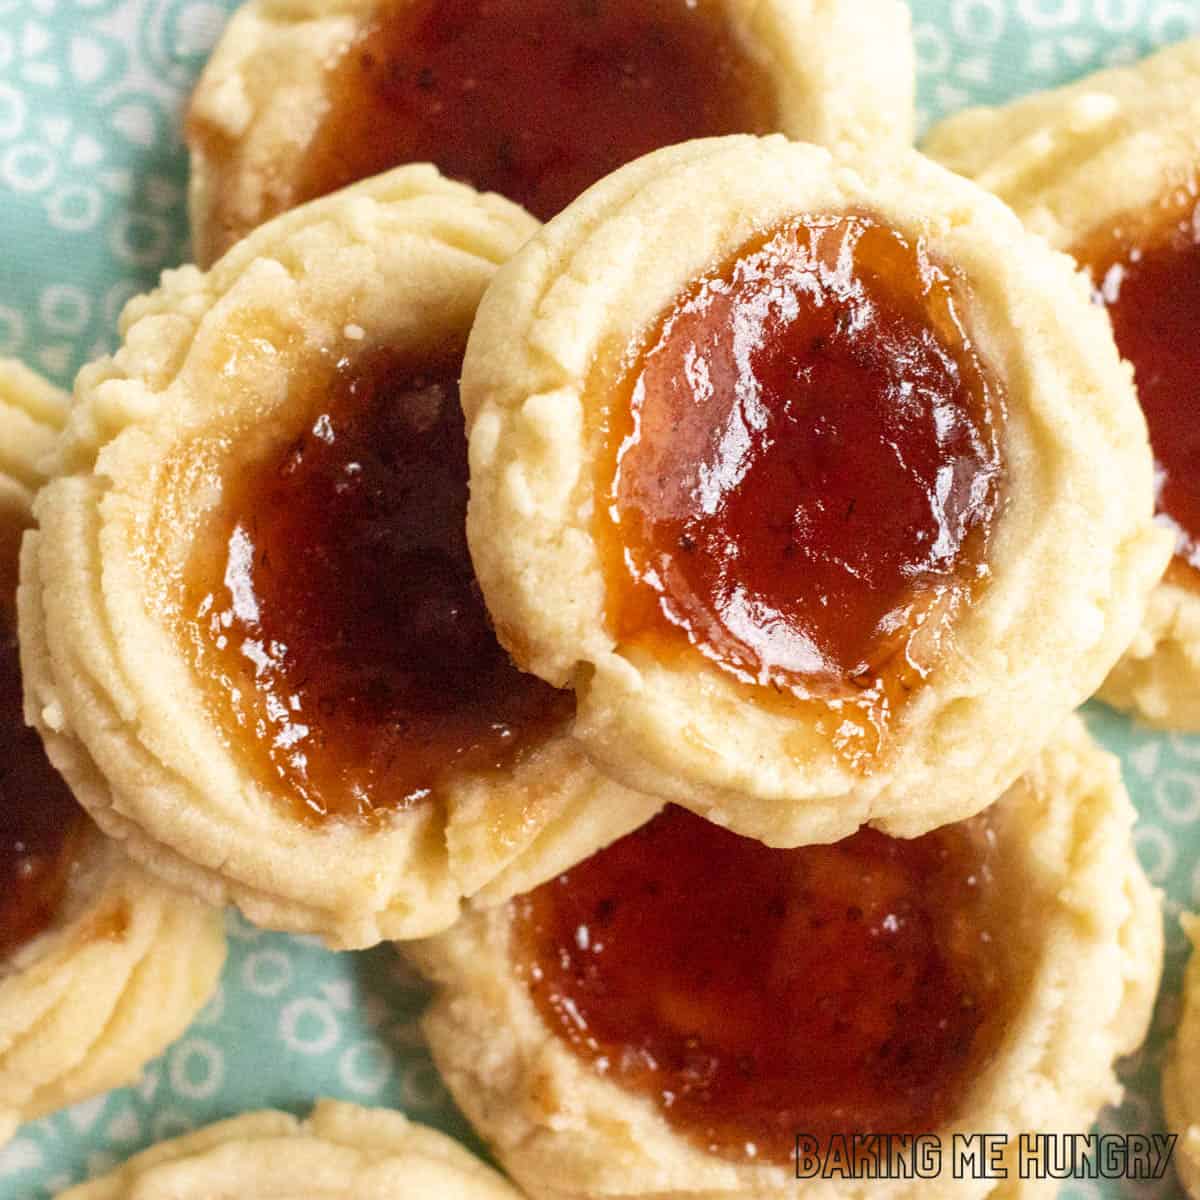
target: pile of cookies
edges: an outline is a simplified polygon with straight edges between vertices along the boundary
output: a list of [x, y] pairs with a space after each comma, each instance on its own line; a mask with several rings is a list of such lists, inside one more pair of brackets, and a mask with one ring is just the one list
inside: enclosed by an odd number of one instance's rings
[[[0, 376], [5, 560], [13, 573], [3, 694], [10, 761], [0, 913], [0, 1131], [129, 1078], [187, 1025], [214, 985], [223, 957], [219, 907], [347, 949], [394, 940], [436, 986], [425, 1032], [452, 1094], [520, 1189], [541, 1200], [833, 1194], [830, 1181], [798, 1182], [798, 1146], [867, 1155], [874, 1135], [958, 1135], [1081, 1132], [1120, 1094], [1113, 1063], [1143, 1042], [1162, 968], [1161, 904], [1137, 862], [1120, 771], [1072, 712], [1093, 693], [1169, 728], [1200, 730], [1200, 429], [1188, 421], [1200, 365], [1200, 41], [1004, 108], [955, 116], [912, 150], [913, 64], [906, 7], [892, 0], [251, 0], [231, 21], [189, 106], [195, 256], [124, 310], [118, 353], [81, 371], [72, 403], [13, 363]], [[307, 1123], [256, 1113], [156, 1148], [70, 1197], [507, 1196], [512, 1187], [444, 1138], [391, 1114], [324, 1103]], [[1186, 1009], [1165, 1089], [1182, 1178], [1200, 1196], [1200, 995]], [[840, 1189], [856, 1196], [982, 1196], [1011, 1186], [950, 1171], [931, 1179], [863, 1179]]]

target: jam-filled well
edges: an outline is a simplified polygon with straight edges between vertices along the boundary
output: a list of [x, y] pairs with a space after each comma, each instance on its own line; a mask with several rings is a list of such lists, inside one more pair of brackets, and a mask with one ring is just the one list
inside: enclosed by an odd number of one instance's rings
[[63, 780], [48, 761], [38, 733], [25, 725], [22, 703], [22, 685], [15, 624], [10, 610], [0, 615], [0, 774], [0, 956], [8, 954], [46, 928], [54, 918], [70, 876], [75, 849], [85, 829], [82, 811]]
[[1119, 352], [1133, 364], [1140, 403], [1146, 418], [1156, 465], [1156, 496], [1159, 515], [1171, 524], [1177, 537], [1172, 577], [1193, 586], [1200, 585], [1200, 423], [1200, 337], [1200, 190], [1194, 181], [1167, 193], [1148, 212], [1123, 219], [1076, 250], [1077, 257], [1092, 271], [1098, 299], [1108, 307]]
[[[732, 133], [767, 133], [777, 128], [776, 103], [759, 64], [743, 50], [719, 0], [383, 0], [360, 34], [329, 67], [323, 88], [329, 104], [290, 181], [272, 180], [272, 195], [259, 219], [406, 162], [433, 162], [445, 175], [507, 196], [543, 220], [555, 215], [594, 182], [646, 152], [694, 138]], [[230, 150], [218, 132], [193, 121], [192, 134], [208, 145], [217, 164]], [[223, 213], [233, 241], [239, 217]]]
[[300, 816], [361, 818], [411, 807], [433, 797], [449, 770], [501, 770], [569, 715], [570, 697], [517, 670], [494, 637], [473, 572], [466, 543], [467, 453], [458, 389], [459, 355], [424, 363], [381, 350], [340, 360], [320, 379], [297, 380], [288, 411], [307, 414], [294, 436], [249, 462], [225, 466], [224, 492], [189, 560], [184, 609], [200, 675], [240, 753], [270, 792], [289, 797]]
[[987, 536], [1000, 505], [1002, 394], [965, 328], [957, 279], [915, 242], [864, 213], [803, 218], [761, 235], [686, 290], [614, 372], [594, 385], [606, 393], [609, 455], [601, 463], [598, 536], [606, 548], [609, 622], [626, 648], [652, 639], [660, 647], [683, 637], [718, 666], [743, 681], [809, 699], [868, 697], [877, 708], [889, 704], [888, 679], [912, 686], [936, 660], [939, 631], [985, 575]]
[[738, 836], [681, 809], [670, 806], [651, 823], [513, 903], [513, 960], [545, 1022], [590, 1066], [621, 1086], [650, 1097], [670, 1124], [703, 1148], [731, 1158], [787, 1162], [800, 1132], [824, 1140], [834, 1134], [932, 1133], [954, 1118], [972, 1080], [993, 1053], [1004, 1021], [1011, 971], [998, 941], [998, 832], [987, 815], [905, 842], [866, 829], [837, 844], [780, 850]]

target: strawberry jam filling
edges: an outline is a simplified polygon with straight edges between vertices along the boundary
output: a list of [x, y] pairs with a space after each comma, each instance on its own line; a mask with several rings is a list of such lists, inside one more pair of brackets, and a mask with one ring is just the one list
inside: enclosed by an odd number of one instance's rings
[[570, 698], [516, 669], [496, 641], [474, 575], [466, 544], [467, 454], [458, 390], [459, 357], [425, 364], [380, 351], [361, 361], [341, 360], [307, 398], [288, 398], [307, 418], [288, 440], [277, 440], [257, 459], [228, 472], [223, 498], [209, 520], [188, 567], [186, 610], [200, 674], [221, 718], [263, 784], [290, 797], [305, 818], [359, 817], [427, 802], [450, 770], [501, 771], [570, 715]]
[[[386, 0], [328, 70], [323, 88], [329, 104], [291, 179], [269, 181], [270, 198], [259, 219], [407, 162], [433, 162], [445, 175], [507, 196], [541, 219], [552, 217], [594, 182], [645, 153], [694, 138], [734, 133], [769, 133], [778, 126], [776, 100], [759, 64], [742, 48], [720, 0]], [[225, 134], [194, 120], [191, 131], [218, 164], [232, 153]], [[222, 249], [246, 231], [233, 212], [217, 213], [228, 232]]]
[[740, 50], [717, 0], [405, 0], [384, 7], [330, 75], [331, 107], [301, 171], [301, 198], [316, 196], [406, 161], [432, 161], [447, 175], [512, 198], [542, 220], [553, 216], [593, 183], [625, 163], [655, 149], [699, 137], [738, 132], [768, 132], [774, 127], [774, 106], [756, 65]]
[[1121, 355], [1132, 363], [1156, 463], [1156, 496], [1158, 513], [1176, 532], [1176, 556], [1169, 573], [1172, 579], [1195, 586], [1200, 584], [1200, 439], [1200, 342], [1196, 335], [1200, 313], [1200, 203], [1195, 183], [1169, 192], [1148, 213], [1124, 219], [1075, 252], [1078, 258], [1091, 269], [1099, 300], [1107, 306]]
[[607, 552], [608, 617], [624, 648], [690, 643], [715, 665], [746, 683], [819, 700], [850, 701], [859, 721], [881, 735], [895, 702], [931, 670], [943, 630], [986, 572], [985, 547], [1000, 504], [1002, 398], [962, 323], [956, 283], [923, 249], [868, 215], [809, 217], [761, 235], [679, 296], [608, 387], [608, 457], [602, 463], [599, 538]]
[[744, 682], [811, 699], [852, 699], [882, 723], [898, 692], [914, 687], [935, 662], [943, 629], [986, 572], [986, 542], [1000, 504], [1002, 397], [965, 328], [957, 280], [915, 243], [866, 214], [803, 218], [759, 236], [679, 296], [605, 387], [609, 452], [601, 467], [598, 536], [606, 552], [609, 622], [624, 648], [689, 643], [720, 669]]
[[4, 765], [0, 780], [0, 956], [9, 954], [42, 931], [52, 922], [63, 896], [74, 861], [74, 851], [85, 829], [82, 811], [64, 781], [49, 763], [38, 734], [24, 723], [21, 676], [15, 623], [7, 612], [0, 627], [0, 760]]
[[738, 1160], [788, 1162], [800, 1133], [825, 1141], [832, 1135], [932, 1133], [953, 1119], [972, 1080], [996, 1048], [1011, 979], [997, 940], [997, 834], [987, 815], [906, 842], [866, 829], [837, 844], [780, 850], [738, 836], [674, 806], [649, 824], [513, 903], [513, 959], [545, 1023], [592, 1069], [650, 1100], [677, 1131], [710, 1152]]

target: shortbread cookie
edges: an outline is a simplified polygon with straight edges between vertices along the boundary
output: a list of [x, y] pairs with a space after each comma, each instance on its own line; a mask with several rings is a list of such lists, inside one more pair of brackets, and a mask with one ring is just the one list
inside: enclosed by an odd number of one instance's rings
[[976, 812], [1010, 784], [1070, 711], [1092, 692], [1127, 644], [1170, 550], [1151, 518], [1151, 455], [1130, 379], [1083, 279], [989, 195], [912, 152], [841, 162], [823, 150], [778, 139], [728, 138], [676, 146], [623, 168], [555, 219], [498, 273], [481, 306], [465, 359], [462, 392], [471, 440], [470, 548], [500, 638], [520, 665], [579, 694], [576, 736], [610, 774], [776, 846], [837, 839], [866, 822], [907, 837]]
[[25, 726], [16, 633], [17, 552], [21, 534], [29, 525], [32, 493], [42, 481], [41, 467], [66, 414], [66, 397], [19, 364], [0, 359], [0, 723], [4, 768], [0, 800], [0, 1142], [6, 1140], [16, 1125], [135, 1078], [145, 1063], [179, 1035], [213, 990], [225, 953], [220, 914], [151, 880], [93, 827], [46, 758], [37, 734]]
[[[4, 499], [10, 494], [19, 495], [27, 514], [36, 489], [44, 482], [46, 465], [66, 416], [68, 399], [60, 390], [18, 360], [0, 357], [0, 482], [4, 487]], [[16, 559], [6, 555], [4, 569], [11, 573]], [[17, 511], [18, 505], [5, 506]]]
[[1181, 920], [1193, 944], [1193, 952], [1183, 985], [1183, 1008], [1176, 1034], [1163, 1068], [1162, 1081], [1163, 1106], [1168, 1125], [1179, 1137], [1173, 1161], [1180, 1179], [1191, 1197], [1200, 1199], [1200, 954], [1196, 953], [1195, 946], [1200, 944], [1200, 918], [1185, 914]]
[[[866, 829], [837, 844], [773, 850], [671, 806], [643, 828], [508, 906], [469, 916], [450, 932], [406, 948], [438, 989], [424, 1024], [435, 1060], [456, 1099], [518, 1184], [537, 1200], [850, 1196], [861, 1198], [981, 1197], [1010, 1188], [953, 1168], [954, 1137], [984, 1131], [1007, 1138], [1014, 1181], [1019, 1133], [1085, 1132], [1102, 1106], [1120, 1097], [1112, 1063], [1145, 1036], [1161, 968], [1160, 905], [1138, 864], [1130, 836], [1134, 816], [1114, 759], [1097, 748], [1074, 717], [1023, 778], [986, 813], [907, 842]], [[845, 1135], [937, 1134], [945, 1153], [937, 1179], [855, 1175], [855, 1182], [797, 1181], [796, 1145], [801, 1137], [801, 1172]], [[1022, 1195], [1053, 1197], [1057, 1183], [1022, 1184]], [[859, 1141], [853, 1155], [876, 1155], [876, 1143]]]
[[[226, 955], [222, 913], [159, 882], [129, 861], [119, 848], [82, 817], [56, 865], [66, 882], [38, 931], [17, 947], [6, 943], [0, 963], [0, 1142], [18, 1125], [137, 1079], [144, 1065], [180, 1036], [213, 993]], [[0, 909], [4, 919], [10, 897]]]
[[235, 902], [260, 925], [317, 933], [346, 947], [434, 932], [452, 923], [465, 896], [506, 896], [561, 869], [649, 818], [658, 804], [599, 777], [567, 737], [574, 699], [516, 671], [493, 638], [465, 548], [466, 449], [457, 397], [458, 364], [479, 296], [496, 267], [536, 226], [516, 205], [447, 181], [423, 166], [405, 168], [289, 214], [257, 232], [208, 274], [184, 268], [126, 310], [118, 355], [83, 372], [56, 479], [38, 497], [40, 529], [28, 551], [29, 641], [45, 648], [29, 678], [32, 709], [55, 761], [101, 826], [159, 874], [214, 903]]
[[322, 1100], [304, 1122], [282, 1112], [261, 1111], [230, 1119], [151, 1148], [106, 1176], [63, 1192], [58, 1200], [233, 1200], [280, 1200], [299, 1196], [314, 1200], [520, 1200], [516, 1190], [447, 1135], [408, 1120], [402, 1113]]
[[912, 137], [914, 67], [907, 7], [898, 0], [438, 0], [252, 0], [236, 13], [198, 84], [190, 109], [192, 231], [196, 261], [209, 263], [253, 227], [286, 208], [405, 162], [430, 160], [447, 175], [514, 199], [539, 218], [547, 219], [612, 169], [656, 148], [707, 135], [778, 132], [824, 143], [907, 144]]
[[1161, 52], [1134, 67], [1103, 71], [1068, 87], [1023, 99], [1003, 108], [970, 110], [943, 123], [929, 136], [927, 151], [1006, 199], [1031, 228], [1079, 259], [1112, 317], [1119, 350], [1133, 365], [1156, 459], [1155, 492], [1159, 517], [1176, 534], [1175, 557], [1151, 598], [1140, 631], [1101, 689], [1101, 698], [1166, 728], [1200, 730], [1200, 425], [1194, 420], [1200, 397], [1200, 344], [1194, 334], [1200, 315], [1200, 42], [1199, 38]]

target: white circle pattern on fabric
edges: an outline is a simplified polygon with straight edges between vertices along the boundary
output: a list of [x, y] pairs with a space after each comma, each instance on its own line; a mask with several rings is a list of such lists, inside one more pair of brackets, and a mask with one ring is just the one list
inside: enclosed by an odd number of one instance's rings
[[327, 1002], [311, 997], [304, 997], [290, 1002], [281, 1010], [279, 1026], [280, 1037], [288, 1049], [303, 1055], [324, 1055], [338, 1045], [340, 1038], [339, 1024], [331, 1006]]
[[288, 987], [291, 981], [291, 962], [287, 954], [279, 950], [269, 949], [253, 953], [246, 959], [241, 974], [242, 981], [246, 989], [254, 995], [264, 997], [273, 997], [278, 995]]
[[386, 1043], [376, 1039], [369, 1039], [350, 1047], [341, 1057], [339, 1065], [339, 1077], [347, 1089], [353, 1093], [365, 1097], [375, 1097], [391, 1077], [393, 1070], [389, 1048]]
[[170, 1081], [173, 1092], [179, 1097], [192, 1100], [206, 1100], [216, 1094], [223, 1082], [225, 1071], [225, 1056], [223, 1050], [207, 1040], [189, 1037], [173, 1046], [168, 1052]]

